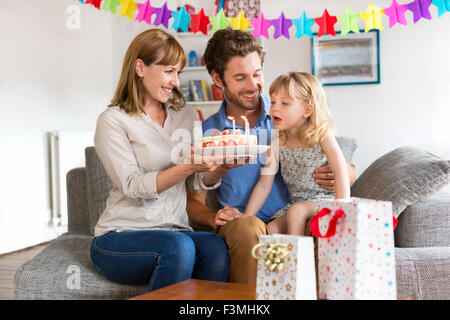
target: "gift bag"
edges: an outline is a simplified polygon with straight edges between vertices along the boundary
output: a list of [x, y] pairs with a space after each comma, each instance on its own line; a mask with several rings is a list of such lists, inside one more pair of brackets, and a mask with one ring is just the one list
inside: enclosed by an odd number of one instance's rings
[[313, 238], [279, 234], [281, 235], [262, 235], [259, 240], [259, 243], [253, 247], [252, 254], [254, 258], [258, 259], [257, 270], [257, 300], [315, 300], [317, 297], [316, 285]]
[[318, 237], [318, 282], [320, 299], [380, 299], [387, 300], [396, 299], [396, 281], [394, 247], [394, 239], [393, 232], [397, 221], [392, 214], [392, 202], [372, 200], [357, 198], [335, 200], [320, 200], [320, 210], [310, 223], [311, 232]]

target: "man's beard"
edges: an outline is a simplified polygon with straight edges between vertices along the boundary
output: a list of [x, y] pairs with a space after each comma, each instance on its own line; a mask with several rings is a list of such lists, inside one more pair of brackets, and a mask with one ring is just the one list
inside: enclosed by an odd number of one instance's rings
[[[243, 101], [239, 98], [239, 92], [236, 96], [236, 94], [232, 94], [227, 88], [227, 86], [224, 86], [224, 88], [223, 92], [226, 99], [227, 100], [239, 107], [245, 110], [254, 110], [258, 108], [259, 104], [260, 95], [261, 91], [261, 87], [258, 86], [258, 91], [255, 99], [254, 102], [251, 102]], [[243, 94], [252, 93], [254, 92], [241, 92], [240, 94]]]

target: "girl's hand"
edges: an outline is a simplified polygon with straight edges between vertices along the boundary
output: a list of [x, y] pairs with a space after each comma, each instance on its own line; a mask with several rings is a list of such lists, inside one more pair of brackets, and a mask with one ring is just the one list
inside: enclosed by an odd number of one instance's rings
[[231, 221], [235, 219], [243, 216], [243, 214], [237, 209], [233, 207], [227, 206], [223, 207], [225, 208], [219, 210], [216, 214], [214, 223], [219, 226], [222, 226]]

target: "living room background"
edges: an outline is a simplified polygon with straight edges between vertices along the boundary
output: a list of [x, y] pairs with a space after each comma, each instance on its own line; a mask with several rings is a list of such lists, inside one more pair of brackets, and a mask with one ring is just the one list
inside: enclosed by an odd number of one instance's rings
[[[24, 248], [57, 237], [53, 227], [49, 225], [51, 205], [48, 132], [56, 130], [93, 131], [98, 114], [107, 106], [114, 92], [126, 48], [133, 37], [149, 27], [144, 22], [140, 23], [83, 5], [74, 0], [59, 0], [44, 1], [19, 0], [4, 2], [0, 15], [0, 32], [2, 43], [0, 54], [0, 139], [2, 150], [0, 161], [0, 176], [3, 182], [0, 187], [0, 254]], [[357, 138], [358, 144], [353, 160], [360, 175], [374, 159], [397, 147], [408, 145], [423, 149], [443, 158], [450, 159], [449, 129], [450, 110], [447, 96], [450, 85], [449, 41], [450, 13], [438, 18], [436, 7], [431, 6], [432, 20], [422, 20], [413, 25], [410, 11], [407, 15], [408, 26], [398, 25], [389, 30], [387, 17], [383, 17], [384, 31], [380, 31], [380, 53], [381, 83], [376, 85], [338, 86], [325, 88], [339, 135]], [[311, 72], [311, 38], [293, 39], [295, 31], [291, 28], [292, 39], [262, 39], [262, 43], [267, 54], [264, 67], [266, 94], [271, 81], [280, 73], [294, 70]], [[346, 1], [262, 0], [262, 10], [267, 19], [277, 19], [282, 11], [290, 18], [298, 17], [304, 9], [310, 18], [320, 16], [326, 7], [331, 15], [342, 14], [348, 4], [354, 12], [366, 11], [368, 2], [353, 0]], [[68, 8], [75, 5], [80, 8], [81, 29], [67, 29]], [[207, 15], [212, 12], [213, 1], [169, 1], [168, 5], [173, 10], [180, 3], [204, 8]], [[381, 8], [389, 6], [392, 0], [378, 0], [374, 3]], [[153, 0], [151, 5], [162, 6], [164, 0]], [[313, 31], [319, 30], [315, 24]]]

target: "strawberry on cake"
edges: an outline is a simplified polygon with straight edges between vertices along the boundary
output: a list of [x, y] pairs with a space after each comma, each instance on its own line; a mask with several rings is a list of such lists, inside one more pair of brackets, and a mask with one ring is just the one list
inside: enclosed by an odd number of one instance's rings
[[234, 135], [232, 129], [221, 131], [215, 131], [211, 136], [207, 137], [203, 137], [200, 142], [202, 148], [218, 147], [231, 146], [250, 146], [257, 145], [257, 135], [245, 135], [238, 129], [234, 130]]

